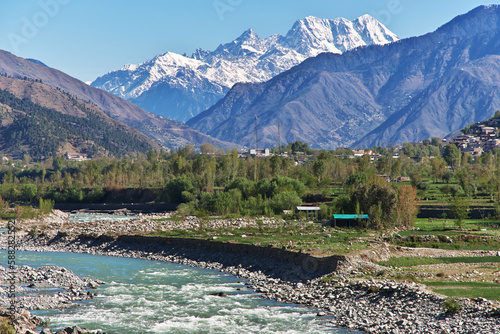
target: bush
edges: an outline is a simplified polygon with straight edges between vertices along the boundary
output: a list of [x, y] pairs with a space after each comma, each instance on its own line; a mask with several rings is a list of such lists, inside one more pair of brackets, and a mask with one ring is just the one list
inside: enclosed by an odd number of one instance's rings
[[186, 176], [182, 176], [173, 179], [169, 181], [165, 189], [166, 195], [169, 201], [173, 203], [183, 203], [184, 201], [182, 194], [185, 191], [190, 192], [194, 192], [194, 187], [190, 178]]
[[277, 195], [270, 201], [270, 205], [275, 214], [281, 214], [285, 210], [293, 210], [296, 206], [300, 206], [302, 204], [302, 200], [300, 198], [296, 193], [291, 191], [283, 192]]
[[196, 211], [191, 203], [182, 203], [178, 206], [177, 211], [180, 215], [187, 216], [195, 214]]
[[416, 188], [421, 191], [427, 191], [429, 188], [429, 184], [425, 182], [421, 182], [416, 185]]
[[459, 313], [463, 308], [463, 305], [459, 302], [457, 298], [453, 297], [448, 297], [443, 303], [443, 308], [445, 309], [446, 313], [453, 314]]
[[8, 318], [5, 317], [1, 317], [0, 320], [0, 333], [5, 334], [16, 334], [15, 329], [11, 322], [10, 322]]
[[33, 199], [37, 194], [37, 186], [34, 184], [24, 184], [21, 189], [21, 193], [22, 199], [23, 201], [31, 203], [31, 202]]
[[50, 199], [45, 200], [42, 198], [40, 198], [39, 201], [39, 210], [42, 215], [48, 214], [53, 210], [54, 206], [54, 200], [50, 200]]
[[37, 227], [33, 227], [29, 232], [29, 234], [34, 240], [38, 235], [38, 231]]
[[195, 195], [188, 191], [182, 191], [181, 196], [183, 204], [184, 203], [188, 203], [194, 201], [196, 197]]
[[89, 192], [87, 193], [86, 197], [86, 201], [92, 203], [100, 203], [104, 201], [106, 195], [103, 189], [101, 188], [94, 188]]

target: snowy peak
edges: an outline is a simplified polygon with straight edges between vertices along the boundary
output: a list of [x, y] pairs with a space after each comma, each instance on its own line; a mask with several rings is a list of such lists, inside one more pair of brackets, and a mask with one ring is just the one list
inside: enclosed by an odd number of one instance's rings
[[259, 36], [256, 34], [252, 28], [250, 28], [241, 35], [241, 36], [237, 38], [235, 42], [239, 43], [240, 44], [245, 44], [249, 45], [260, 44], [261, 40]]
[[397, 35], [392, 32], [388, 29], [381, 23], [373, 17], [366, 14], [352, 21], [353, 25], [356, 30], [367, 44], [371, 43], [380, 44], [385, 44], [397, 41], [399, 39]]
[[333, 20], [316, 18], [311, 16], [304, 18], [306, 19], [296, 21], [292, 28], [282, 40], [282, 44], [294, 49], [300, 53], [312, 56], [322, 52], [342, 53], [360, 46], [375, 44], [385, 44], [399, 40], [397, 36], [391, 32], [382, 24], [370, 15], [365, 15], [352, 21], [342, 18], [338, 18]]
[[253, 29], [249, 29], [240, 36], [235, 40], [229, 43], [221, 45], [212, 53], [204, 54], [201, 59], [205, 59], [209, 56], [232, 56], [241, 57], [248, 56], [252, 54], [261, 54], [265, 52], [265, 42], [255, 33]]
[[309, 57], [325, 52], [341, 53], [362, 46], [374, 44], [385, 44], [398, 40], [396, 36], [370, 15], [366, 15], [352, 21], [341, 18], [333, 20], [310, 17], [296, 21], [286, 36], [274, 35], [261, 39], [253, 29], [248, 29], [233, 41], [220, 45], [213, 51], [198, 49], [190, 57], [168, 52], [137, 65], [130, 64], [117, 71], [111, 72], [95, 80], [91, 86], [103, 89], [135, 103], [144, 109], [180, 121], [186, 121], [211, 106], [224, 96], [235, 83], [242, 82], [263, 82], [299, 64]]

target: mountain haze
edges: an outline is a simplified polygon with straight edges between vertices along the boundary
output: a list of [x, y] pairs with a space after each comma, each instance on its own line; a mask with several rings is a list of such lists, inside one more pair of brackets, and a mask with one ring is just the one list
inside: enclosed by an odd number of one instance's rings
[[341, 18], [333, 20], [310, 17], [297, 21], [285, 36], [275, 35], [262, 39], [250, 28], [237, 39], [229, 43], [220, 45], [215, 51], [198, 50], [190, 57], [168, 52], [138, 65], [126, 65], [120, 70], [111, 72], [95, 80], [91, 85], [105, 90], [130, 101], [151, 112], [181, 121], [186, 121], [214, 104], [225, 95], [234, 84], [241, 82], [253, 83], [266, 81], [300, 63], [306, 59], [324, 52], [341, 53], [362, 46], [374, 44], [385, 44], [398, 40], [397, 36], [368, 14], [351, 21]]
[[189, 144], [197, 146], [208, 142], [218, 147], [227, 148], [232, 148], [236, 145], [215, 139], [192, 129], [180, 122], [174, 121], [145, 111], [139, 107], [110, 93], [90, 86], [58, 70], [17, 57], [5, 51], [0, 50], [0, 73], [10, 77], [21, 78], [25, 77], [34, 80], [40, 80], [44, 83], [54, 88], [58, 88], [83, 101], [90, 101], [112, 118], [129, 126], [136, 129], [157, 141], [163, 146], [169, 148], [175, 148]]
[[500, 105], [500, 5], [480, 6], [469, 13], [456, 18], [436, 31], [420, 37], [410, 38], [386, 45], [375, 45], [357, 49], [340, 54], [321, 54], [264, 83], [235, 85], [225, 98], [187, 123], [194, 128], [217, 138], [254, 146], [254, 117], [258, 116], [260, 143], [264, 146], [274, 145], [277, 140], [277, 124], [281, 123], [281, 142], [300, 140], [322, 148], [357, 145], [367, 147], [380, 144], [399, 144], [405, 141], [413, 142], [434, 136], [441, 137], [470, 123], [489, 118]]

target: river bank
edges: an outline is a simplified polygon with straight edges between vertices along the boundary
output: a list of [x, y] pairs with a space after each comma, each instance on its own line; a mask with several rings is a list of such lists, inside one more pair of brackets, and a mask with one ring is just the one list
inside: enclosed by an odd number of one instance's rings
[[[361, 330], [370, 333], [491, 333], [500, 332], [500, 319], [498, 315], [498, 305], [483, 299], [473, 300], [461, 299], [464, 309], [456, 314], [447, 314], [443, 307], [444, 298], [429, 291], [422, 285], [411, 283], [401, 283], [391, 280], [359, 280], [336, 272], [334, 278], [326, 280], [292, 263], [286, 258], [264, 258], [259, 254], [228, 254], [222, 249], [204, 247], [199, 243], [200, 248], [188, 243], [186, 247], [166, 245], [153, 238], [146, 242], [143, 237], [115, 237], [104, 236], [96, 237], [71, 235], [64, 233], [53, 235], [40, 235], [34, 238], [28, 234], [18, 234], [18, 250], [72, 252], [147, 259], [158, 261], [165, 261], [203, 268], [219, 270], [247, 280], [249, 285], [264, 297], [279, 301], [300, 304], [320, 309], [319, 316], [328, 315], [332, 317], [331, 322], [337, 326]], [[308, 279], [294, 282], [287, 278], [308, 277]], [[279, 273], [273, 277], [268, 274], [272, 267]], [[0, 244], [4, 249], [6, 243], [2, 237]]]
[[[33, 315], [28, 311], [75, 307], [77, 302], [93, 299], [97, 294], [88, 289], [97, 289], [103, 282], [87, 278], [81, 278], [63, 267], [47, 266], [36, 268], [24, 265], [17, 268], [14, 273], [6, 267], [0, 266], [0, 305], [8, 307], [8, 312], [0, 311], [1, 318], [10, 318], [16, 333], [36, 333], [36, 327], [47, 327], [46, 321], [40, 317]], [[75, 333], [87, 333], [87, 331], [76, 327], [71, 327], [58, 334]], [[44, 334], [52, 334], [51, 329], [45, 328], [39, 333]]]
[[[443, 307], [444, 297], [427, 290], [424, 285], [377, 278], [361, 279], [357, 277], [365, 272], [385, 272], [388, 268], [377, 266], [374, 262], [389, 259], [397, 250], [383, 243], [356, 254], [319, 257], [306, 253], [281, 248], [219, 242], [214, 239], [165, 238], [144, 236], [157, 231], [196, 230], [203, 224], [206, 229], [237, 229], [263, 226], [278, 226], [284, 222], [273, 219], [212, 219], [206, 222], [191, 216], [177, 221], [170, 213], [146, 215], [139, 215], [134, 219], [114, 222], [100, 221], [85, 223], [73, 223], [68, 220], [69, 214], [57, 210], [50, 216], [42, 219], [20, 221], [17, 225], [17, 250], [48, 251], [82, 253], [163, 261], [222, 271], [247, 280], [249, 285], [264, 297], [279, 301], [306, 305], [320, 310], [318, 315], [328, 315], [335, 326], [357, 329], [370, 333], [491, 333], [500, 332], [499, 304], [483, 299], [461, 299], [463, 310], [455, 314], [447, 313]], [[449, 251], [429, 249], [403, 249], [404, 255], [429, 256], [479, 256], [494, 255], [484, 251]], [[7, 237], [3, 234], [0, 238], [0, 248], [7, 249]]]

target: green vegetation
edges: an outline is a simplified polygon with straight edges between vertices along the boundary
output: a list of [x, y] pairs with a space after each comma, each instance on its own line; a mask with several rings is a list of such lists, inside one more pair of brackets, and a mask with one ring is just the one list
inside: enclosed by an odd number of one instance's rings
[[[59, 150], [67, 141], [75, 147], [84, 144], [86, 148], [86, 153], [90, 156], [105, 156], [109, 154], [113, 156], [122, 156], [130, 152], [144, 152], [150, 148], [149, 144], [142, 141], [136, 136], [124, 131], [111, 121], [107, 120], [88, 105], [67, 94], [69, 100], [76, 108], [84, 113], [87, 117], [79, 117], [61, 113], [52, 109], [43, 107], [27, 99], [20, 99], [9, 92], [0, 89], [0, 104], [8, 106], [14, 110], [12, 123], [4, 133], [2, 140], [10, 152], [23, 151], [32, 158], [39, 159], [51, 157], [56, 157]], [[100, 152], [103, 148], [106, 152]]]
[[272, 227], [263, 226], [256, 228], [230, 229], [206, 229], [180, 230], [168, 232], [156, 232], [153, 236], [170, 237], [186, 237], [198, 239], [205, 239], [215, 240], [218, 242], [225, 242], [257, 245], [266, 247], [270, 245], [277, 248], [284, 248], [295, 251], [309, 251], [314, 249], [323, 255], [340, 254], [348, 253], [366, 248], [366, 244], [362, 238], [368, 237], [372, 234], [364, 231], [350, 230], [336, 230], [332, 228], [324, 228], [320, 225], [312, 223], [303, 223], [291, 222]]
[[16, 332], [14, 327], [8, 317], [0, 317], [0, 333], [5, 334], [15, 334]]
[[425, 282], [425, 284], [437, 293], [442, 294], [451, 298], [459, 297], [460, 298], [485, 298], [491, 300], [500, 300], [500, 284], [496, 283], [474, 282]]
[[39, 210], [41, 214], [47, 214], [51, 212], [53, 210], [54, 206], [54, 200], [50, 200], [50, 199], [45, 200], [42, 198], [40, 198], [39, 201]]
[[[281, 147], [281, 152], [288, 152], [288, 156], [256, 157], [249, 156], [241, 157], [236, 150], [223, 152], [205, 144], [199, 154], [192, 145], [171, 152], [150, 150], [144, 154], [126, 155], [119, 158], [104, 158], [80, 162], [54, 157], [41, 161], [33, 161], [28, 158], [0, 166], [0, 215], [5, 218], [36, 216], [50, 211], [56, 203], [70, 202], [89, 203], [117, 202], [124, 203], [178, 203], [178, 216], [157, 221], [178, 222], [188, 215], [197, 215], [199, 222], [198, 227], [189, 230], [157, 231], [154, 236], [190, 238], [279, 248], [321, 256], [356, 253], [386, 243], [396, 246], [460, 250], [481, 250], [498, 251], [500, 247], [500, 155], [498, 149], [473, 159], [464, 156], [456, 157], [452, 148], [446, 159], [440, 156], [444, 149], [437, 138], [418, 144], [406, 144], [398, 150], [394, 148], [373, 147], [372, 151], [380, 155], [371, 160], [370, 156], [354, 157], [351, 150], [324, 151], [312, 149], [300, 142]], [[420, 282], [448, 296], [480, 296], [493, 299], [498, 289], [495, 281], [500, 257], [399, 257], [380, 264], [398, 268], [376, 273], [365, 271], [368, 277], [376, 275]], [[369, 222], [361, 222], [354, 228], [335, 228], [310, 221], [316, 219], [329, 220], [333, 213], [368, 214]], [[210, 229], [210, 220], [233, 218], [260, 220], [266, 217], [280, 217], [270, 225], [262, 223], [255, 227]], [[482, 270], [488, 278], [483, 286], [470, 282], [462, 286], [455, 284], [460, 275], [441, 268], [457, 263], [456, 267]], [[293, 213], [297, 205], [312, 205], [321, 207], [322, 216], [318, 218]], [[28, 231], [34, 237], [42, 230], [39, 226]], [[422, 278], [417, 270], [432, 274]], [[416, 218], [419, 209], [426, 218]], [[39, 211], [32, 208], [33, 203], [39, 203]]]
[[460, 312], [463, 308], [463, 306], [457, 299], [453, 297], [448, 297], [443, 303], [443, 307], [447, 313], [451, 314], [455, 314]]
[[446, 263], [500, 263], [500, 257], [496, 256], [483, 256], [479, 257], [438, 257], [434, 258], [426, 257], [394, 257], [387, 261], [384, 261], [377, 263], [384, 266], [400, 267], [409, 267], [422, 265], [426, 265]]
[[[292, 143], [279, 149], [290, 156], [255, 157], [249, 156], [241, 158], [236, 150], [223, 152], [205, 144], [200, 155], [191, 145], [171, 152], [149, 150], [146, 154], [128, 155], [121, 158], [103, 158], [84, 162], [70, 161], [58, 156], [34, 163], [29, 156], [12, 164], [0, 166], [0, 196], [8, 203], [39, 203], [42, 212], [50, 210], [52, 203], [75, 202], [95, 203], [110, 202], [161, 202], [180, 203], [179, 211], [182, 215], [243, 217], [254, 216], [280, 216], [292, 218], [283, 213], [302, 204], [320, 206], [323, 213], [322, 219], [330, 219], [332, 213], [368, 214], [371, 220], [358, 227], [388, 231], [396, 227], [401, 230], [413, 228], [419, 205], [433, 212], [434, 219], [444, 217], [442, 226], [435, 226], [431, 233], [457, 237], [457, 229], [449, 226], [455, 223], [465, 234], [470, 234], [469, 216], [482, 216], [481, 228], [498, 229], [500, 179], [498, 151], [492, 151], [474, 159], [460, 157], [460, 167], [456, 166], [452, 149], [443, 149], [440, 139], [434, 138], [419, 144], [405, 144], [399, 148], [372, 147], [372, 151], [378, 155], [372, 163], [369, 155], [354, 158], [351, 151], [345, 149], [334, 151], [315, 150], [300, 142]], [[398, 245], [415, 247], [425, 245], [418, 237], [424, 233], [417, 231], [404, 231], [403, 240], [388, 240]], [[486, 240], [466, 240], [462, 243], [447, 243], [444, 239], [426, 247], [453, 248], [474, 246]], [[487, 250], [496, 245], [494, 240], [486, 242]], [[25, 104], [17, 100], [11, 103]]]

